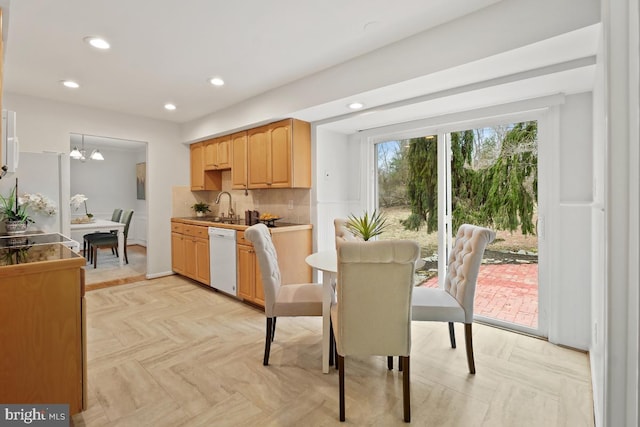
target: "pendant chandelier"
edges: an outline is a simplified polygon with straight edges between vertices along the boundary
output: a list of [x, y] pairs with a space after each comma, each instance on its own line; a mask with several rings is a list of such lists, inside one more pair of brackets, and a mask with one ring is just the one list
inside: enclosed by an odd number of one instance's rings
[[70, 156], [72, 159], [79, 160], [84, 162], [88, 158], [91, 160], [104, 160], [102, 153], [98, 149], [94, 149], [88, 157], [86, 156], [86, 152], [84, 144], [84, 135], [82, 135], [82, 148], [79, 150], [77, 146], [74, 146], [73, 150], [70, 152]]

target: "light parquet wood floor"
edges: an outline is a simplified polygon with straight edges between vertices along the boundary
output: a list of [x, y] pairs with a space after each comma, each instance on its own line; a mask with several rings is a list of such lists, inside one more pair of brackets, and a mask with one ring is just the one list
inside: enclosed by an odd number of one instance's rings
[[[186, 279], [173, 276], [87, 292], [88, 409], [72, 418], [76, 426], [322, 426], [342, 425], [338, 420], [338, 374], [334, 369], [328, 374], [321, 374], [321, 318], [279, 318], [269, 367], [262, 366], [265, 320], [262, 312], [233, 299], [203, 288]], [[411, 392], [412, 424], [422, 426], [593, 426], [593, 416], [588, 355], [556, 346], [544, 341], [482, 325], [473, 325], [477, 375], [468, 375], [461, 327], [457, 330], [459, 349], [450, 349], [446, 324], [413, 322], [411, 363]], [[407, 424], [402, 422], [402, 377], [397, 370], [387, 371], [385, 357], [346, 358], [346, 425], [390, 426]]]

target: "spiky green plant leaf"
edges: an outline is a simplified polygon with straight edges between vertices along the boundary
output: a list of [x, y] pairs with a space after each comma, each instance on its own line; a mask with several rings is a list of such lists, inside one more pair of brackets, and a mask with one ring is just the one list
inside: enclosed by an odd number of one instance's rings
[[348, 217], [348, 221], [346, 226], [355, 236], [360, 237], [364, 240], [367, 241], [376, 236], [384, 232], [387, 227], [386, 218], [383, 214], [375, 210], [370, 216], [366, 210], [360, 218], [352, 214]]

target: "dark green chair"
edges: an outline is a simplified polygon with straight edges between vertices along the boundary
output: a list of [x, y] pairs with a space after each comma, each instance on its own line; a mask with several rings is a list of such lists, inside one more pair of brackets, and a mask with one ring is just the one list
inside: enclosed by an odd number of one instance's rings
[[[87, 257], [87, 249], [89, 254], [88, 261], [91, 262], [91, 248], [89, 240], [93, 238], [104, 237], [110, 234], [117, 234], [117, 230], [111, 230], [108, 232], [99, 232], [89, 233], [83, 236], [83, 255]], [[111, 221], [116, 222], [120, 222], [123, 210], [119, 208], [115, 208], [112, 214]]]
[[[116, 256], [119, 256], [118, 249], [118, 234], [107, 233], [106, 232], [104, 236], [90, 237], [89, 241], [91, 253], [90, 258], [93, 262], [95, 268], [97, 268], [97, 251], [101, 248], [110, 248], [114, 251]], [[127, 210], [123, 212], [121, 220], [125, 225], [123, 233], [124, 245], [124, 258], [126, 263], [128, 264], [127, 248], [127, 240], [129, 228], [134, 211], [132, 210]]]

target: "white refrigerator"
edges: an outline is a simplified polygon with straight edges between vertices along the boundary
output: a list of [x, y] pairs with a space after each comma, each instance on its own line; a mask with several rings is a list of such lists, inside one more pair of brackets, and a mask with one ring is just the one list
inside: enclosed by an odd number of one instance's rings
[[69, 156], [64, 154], [46, 152], [42, 153], [20, 152], [18, 166], [14, 173], [8, 172], [0, 181], [0, 192], [5, 198], [9, 195], [18, 177], [18, 191], [19, 195], [26, 193], [39, 193], [54, 202], [57, 207], [57, 213], [51, 216], [37, 212], [29, 211], [30, 215], [35, 222], [30, 224], [28, 230], [41, 230], [45, 232], [58, 232], [69, 237], [70, 210], [69, 201]]

